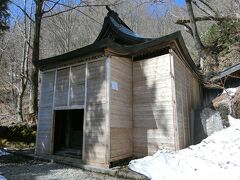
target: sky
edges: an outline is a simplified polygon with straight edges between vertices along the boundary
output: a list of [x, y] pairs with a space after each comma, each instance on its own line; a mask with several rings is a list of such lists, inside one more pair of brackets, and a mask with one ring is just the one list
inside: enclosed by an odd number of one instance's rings
[[184, 7], [185, 5], [185, 0], [166, 0], [163, 2], [167, 2], [165, 3], [155, 3], [149, 4], [148, 8], [149, 12], [150, 15], [155, 16], [158, 18], [158, 17], [165, 16], [166, 12], [168, 12], [169, 9], [171, 5], [175, 5], [180, 7]]
[[[152, 14], [154, 13], [152, 12], [158, 12], [156, 13], [160, 15], [164, 15], [168, 8], [165, 3], [158, 3], [158, 5], [155, 4], [149, 5], [149, 13]], [[15, 15], [15, 19], [16, 18], [22, 17], [22, 12], [14, 5], [10, 5], [11, 12], [14, 17]], [[172, 0], [172, 2], [176, 4], [176, 5], [181, 7], [185, 6], [185, 0]], [[21, 6], [23, 5], [23, 1], [21, 0], [14, 0], [15, 2]], [[61, 0], [62, 2], [66, 2], [73, 1], [78, 2], [82, 0]], [[30, 12], [30, 4], [28, 4], [27, 9], [28, 12]], [[12, 22], [15, 20], [11, 18], [10, 17], [10, 22]], [[26, 1], [29, 2], [31, 1]], [[167, 3], [167, 0], [166, 1]]]
[[185, 0], [175, 0], [176, 4], [180, 6], [184, 6], [185, 4]]

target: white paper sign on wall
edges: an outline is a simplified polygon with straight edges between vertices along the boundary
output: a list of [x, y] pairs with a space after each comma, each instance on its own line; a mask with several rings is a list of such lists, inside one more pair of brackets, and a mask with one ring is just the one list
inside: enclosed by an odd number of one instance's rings
[[114, 81], [111, 81], [111, 83], [112, 89], [118, 91], [118, 83]]

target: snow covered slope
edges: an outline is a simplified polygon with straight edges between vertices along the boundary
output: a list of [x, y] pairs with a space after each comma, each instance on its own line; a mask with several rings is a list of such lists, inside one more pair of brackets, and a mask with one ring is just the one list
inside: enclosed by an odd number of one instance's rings
[[235, 119], [229, 116], [231, 126], [218, 132], [216, 132], [204, 140], [199, 144], [191, 146], [185, 149], [175, 152], [168, 151], [164, 150], [160, 150], [152, 156], [148, 156], [142, 159], [132, 160], [129, 164], [129, 168], [154, 180], [171, 180], [175, 179], [180, 180], [188, 180], [192, 179], [199, 180], [207, 179], [230, 180], [240, 180], [240, 120]]

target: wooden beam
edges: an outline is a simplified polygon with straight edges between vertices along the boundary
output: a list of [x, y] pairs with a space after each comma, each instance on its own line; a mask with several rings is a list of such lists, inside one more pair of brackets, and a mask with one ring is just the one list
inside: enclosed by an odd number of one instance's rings
[[85, 66], [85, 83], [84, 98], [84, 115], [83, 130], [83, 139], [82, 143], [83, 141], [82, 150], [82, 160], [85, 161], [85, 142], [86, 144], [85, 135], [86, 126], [87, 114], [87, 92], [88, 88], [87, 90], [88, 82], [88, 61]]

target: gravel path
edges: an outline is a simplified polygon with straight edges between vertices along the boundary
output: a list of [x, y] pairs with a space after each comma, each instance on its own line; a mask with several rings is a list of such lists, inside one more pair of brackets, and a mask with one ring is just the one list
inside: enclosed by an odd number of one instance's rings
[[9, 180], [22, 179], [20, 180], [27, 179], [35, 179], [39, 180], [46, 179], [69, 179], [76, 180], [82, 179], [89, 180], [87, 179], [96, 180], [114, 180], [118, 179], [107, 175], [100, 174], [86, 171], [76, 168], [54, 163], [42, 162], [43, 161], [29, 160], [21, 157], [10, 155], [6, 155], [8, 156], [1, 156], [0, 159], [0, 175], [2, 175], [8, 179]]

